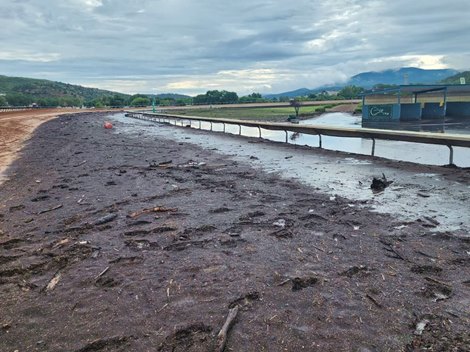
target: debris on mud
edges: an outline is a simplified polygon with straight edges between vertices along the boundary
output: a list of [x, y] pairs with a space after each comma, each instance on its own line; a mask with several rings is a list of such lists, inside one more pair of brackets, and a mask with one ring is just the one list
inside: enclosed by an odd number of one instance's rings
[[93, 352], [111, 348], [114, 349], [121, 346], [125, 345], [129, 340], [134, 338], [131, 336], [115, 336], [110, 338], [98, 339], [93, 341], [87, 344], [83, 347], [75, 351], [78, 352]]
[[[22, 151], [22, 156], [10, 169], [16, 176], [0, 186], [0, 351], [114, 351], [214, 351], [218, 343], [217, 333], [223, 330], [219, 345], [225, 339], [225, 351], [415, 351], [424, 350], [443, 351], [464, 350], [469, 345], [467, 296], [470, 277], [468, 236], [460, 231], [438, 232], [432, 224], [442, 219], [429, 212], [418, 221], [371, 212], [367, 204], [319, 193], [314, 188], [264, 172], [238, 160], [186, 143], [175, 142], [162, 135], [149, 139], [141, 132], [146, 125], [123, 122], [106, 115], [89, 114], [81, 116], [64, 116], [41, 126]], [[401, 168], [410, 168], [414, 172], [444, 174], [448, 169], [389, 162], [397, 167], [397, 179]], [[103, 120], [111, 120], [116, 129], [103, 130]], [[470, 180], [462, 171], [452, 169], [452, 174], [459, 173], [464, 183]], [[174, 127], [158, 125], [156, 132]], [[183, 131], [205, 136], [205, 131]], [[263, 145], [290, 149], [263, 141]], [[247, 139], [226, 135], [243, 143]], [[54, 137], [69, 133], [67, 139]], [[106, 186], [112, 180], [116, 185]]]
[[162, 342], [156, 351], [166, 352], [203, 351], [209, 351], [213, 348], [212, 335], [212, 327], [200, 322], [179, 329], [167, 337], [163, 343]]
[[132, 212], [129, 216], [130, 218], [135, 219], [145, 214], [148, 214], [154, 212], [154, 213], [167, 212], [176, 212], [179, 210], [176, 208], [168, 208], [161, 206], [155, 206], [157, 207], [147, 208], [138, 211]]
[[300, 277], [296, 277], [292, 279], [291, 278], [292, 287], [292, 291], [298, 291], [308, 287], [312, 286], [318, 282], [318, 278], [314, 277], [306, 277], [302, 278]]
[[223, 352], [225, 348], [228, 336], [228, 334], [237, 316], [239, 307], [237, 306], [234, 307], [230, 309], [226, 320], [223, 326], [219, 332], [217, 336], [217, 341], [215, 351], [218, 352]]
[[393, 181], [388, 181], [385, 175], [383, 173], [381, 178], [373, 177], [372, 183], [371, 183], [370, 187], [374, 193], [375, 192], [378, 193], [384, 191], [389, 185], [393, 183]]
[[354, 266], [339, 274], [342, 276], [346, 276], [350, 278], [351, 278], [356, 275], [360, 274], [361, 276], [364, 275], [370, 274], [369, 268], [367, 266], [362, 265], [358, 266]]
[[118, 214], [114, 213], [103, 216], [92, 223], [95, 226], [102, 225], [110, 222], [114, 220], [118, 217]]
[[232, 301], [228, 306], [229, 310], [237, 306], [244, 307], [251, 306], [252, 302], [257, 301], [261, 299], [261, 296], [259, 292], [255, 291], [246, 294]]

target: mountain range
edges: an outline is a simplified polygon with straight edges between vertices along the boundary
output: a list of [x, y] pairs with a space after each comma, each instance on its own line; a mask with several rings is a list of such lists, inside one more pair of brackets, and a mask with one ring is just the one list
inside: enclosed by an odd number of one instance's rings
[[[116, 92], [46, 80], [17, 77], [11, 77], [0, 75], [0, 106], [5, 104], [8, 99], [11, 105], [26, 105], [39, 99], [48, 101], [54, 99], [69, 105], [79, 105], [85, 102], [100, 99], [106, 99], [117, 98], [123, 100], [132, 99], [130, 95]], [[314, 89], [302, 88], [291, 91], [274, 94], [266, 94], [262, 96], [270, 99], [284, 97], [294, 98], [300, 96], [306, 96], [312, 93], [316, 94], [323, 91], [338, 91], [349, 84], [369, 89], [378, 84], [396, 85], [401, 84], [434, 84], [438, 83], [449, 84], [459, 84], [461, 76], [465, 78], [467, 83], [470, 83], [470, 71], [461, 72], [451, 69], [439, 69], [429, 70], [410, 67], [392, 69], [379, 72], [364, 72], [353, 76], [346, 82], [319, 87]], [[164, 99], [180, 99], [191, 98], [186, 95], [171, 93], [146, 95], [150, 98], [154, 97]], [[12, 100], [19, 100], [16, 104]]]
[[[433, 84], [443, 82], [450, 78], [457, 77], [460, 75], [458, 71], [451, 69], [434, 69], [430, 70], [411, 67], [396, 69], [391, 69], [379, 72], [364, 72], [351, 77], [346, 83], [323, 86], [314, 89], [302, 88], [296, 90], [280, 93], [262, 95], [266, 98], [274, 98], [287, 97], [292, 98], [298, 96], [305, 96], [309, 94], [315, 94], [324, 91], [336, 91], [348, 85], [353, 85], [369, 89], [378, 84], [398, 85], [401, 84]], [[458, 79], [445, 82], [451, 84], [450, 82], [458, 83]]]

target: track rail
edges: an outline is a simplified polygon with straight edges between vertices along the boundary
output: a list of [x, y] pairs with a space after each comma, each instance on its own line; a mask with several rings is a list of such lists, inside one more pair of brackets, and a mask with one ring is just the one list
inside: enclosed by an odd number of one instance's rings
[[322, 148], [322, 136], [327, 136], [372, 139], [372, 144], [371, 155], [375, 156], [375, 143], [377, 139], [439, 145], [443, 145], [449, 147], [449, 164], [453, 164], [453, 147], [463, 147], [470, 148], [470, 136], [465, 135], [445, 134], [439, 134], [423, 132], [417, 132], [363, 128], [354, 128], [336, 127], [316, 125], [299, 125], [288, 123], [260, 122], [260, 121], [228, 119], [181, 115], [127, 111], [126, 116], [147, 120], [162, 122], [171, 122], [172, 119], [176, 125], [178, 120], [183, 127], [185, 121], [198, 121], [201, 130], [201, 122], [206, 122], [210, 123], [210, 129], [212, 132], [212, 123], [218, 123], [223, 124], [223, 130], [225, 133], [225, 124], [239, 125], [239, 135], [241, 135], [241, 126], [258, 128], [260, 139], [262, 136], [262, 129], [280, 131], [284, 131], [286, 138], [285, 140], [288, 144], [288, 132], [300, 133], [319, 136], [319, 147]]

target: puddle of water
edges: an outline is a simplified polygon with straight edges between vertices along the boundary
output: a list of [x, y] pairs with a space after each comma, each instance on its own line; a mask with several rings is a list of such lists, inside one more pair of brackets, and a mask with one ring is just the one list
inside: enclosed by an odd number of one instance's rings
[[[395, 141], [376, 140], [375, 155], [393, 160], [398, 160], [431, 165], [446, 165], [449, 161], [449, 150], [446, 146], [434, 145]], [[326, 149], [366, 155], [370, 155], [372, 147], [372, 142], [370, 139], [358, 138], [344, 138], [338, 137], [322, 136], [322, 147]], [[329, 113], [316, 118], [300, 121], [300, 124], [310, 125], [314, 124], [344, 127], [360, 127], [361, 118], [353, 115], [342, 113]], [[319, 136], [312, 135], [289, 133], [288, 136], [289, 143], [299, 145], [303, 145], [315, 147], [319, 146]], [[470, 167], [470, 148], [454, 147], [454, 164], [463, 167]], [[262, 138], [280, 142], [285, 142], [285, 132], [281, 131], [272, 131], [262, 129]], [[252, 137], [258, 137], [259, 133], [258, 128], [242, 127], [242, 135]], [[239, 134], [239, 127], [234, 125], [225, 125], [225, 131], [234, 134]], [[218, 132], [223, 132], [223, 124], [219, 123], [212, 123], [212, 130]], [[211, 124], [207, 122], [202, 122], [201, 127], [205, 130], [210, 130]], [[198, 122], [190, 122], [188, 119], [183, 125], [191, 124], [192, 127], [198, 128]]]
[[[434, 218], [441, 223], [438, 230], [470, 230], [470, 194], [468, 186], [452, 181], [440, 179], [437, 175], [428, 173], [418, 174], [348, 157], [339, 157], [319, 155], [314, 151], [298, 150], [289, 145], [283, 144], [251, 143], [231, 137], [226, 134], [210, 134], [185, 128], [179, 128], [125, 117], [122, 113], [111, 117], [125, 125], [118, 130], [122, 133], [134, 134], [140, 138], [144, 136], [154, 136], [197, 145], [204, 148], [217, 148], [217, 152], [231, 156], [235, 160], [252, 163], [267, 172], [274, 172], [285, 178], [294, 179], [309, 185], [326, 194], [360, 200], [366, 200], [376, 211], [398, 215], [399, 219], [405, 222], [426, 216]], [[374, 195], [369, 188], [373, 176], [379, 176], [383, 174], [395, 182], [382, 193]], [[258, 129], [243, 128], [243, 135], [258, 136]], [[256, 156], [259, 160], [251, 160], [249, 156]], [[282, 138], [278, 139], [284, 142], [285, 135], [282, 131]], [[230, 131], [227, 124], [226, 131]]]

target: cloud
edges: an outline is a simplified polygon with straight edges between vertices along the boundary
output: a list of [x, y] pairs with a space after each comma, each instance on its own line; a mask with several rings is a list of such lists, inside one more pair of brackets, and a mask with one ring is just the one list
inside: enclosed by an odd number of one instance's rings
[[44, 0], [40, 1], [23, 0], [0, 2], [1, 39], [0, 74], [37, 77], [94, 86], [126, 92], [141, 92], [172, 91], [195, 94], [214, 88], [232, 90], [244, 94], [254, 91], [271, 92], [343, 82], [350, 76], [360, 72], [407, 66], [466, 69], [470, 68], [470, 22], [468, 18], [470, 3], [466, 0], [411, 2], [403, 0], [345, 0], [280, 2], [272, 0], [241, 0], [234, 2], [215, 0]]
[[48, 53], [34, 52], [22, 50], [18, 50], [14, 51], [0, 51], [0, 60], [17, 61], [44, 62], [42, 63], [57, 61], [61, 58], [59, 53]]

